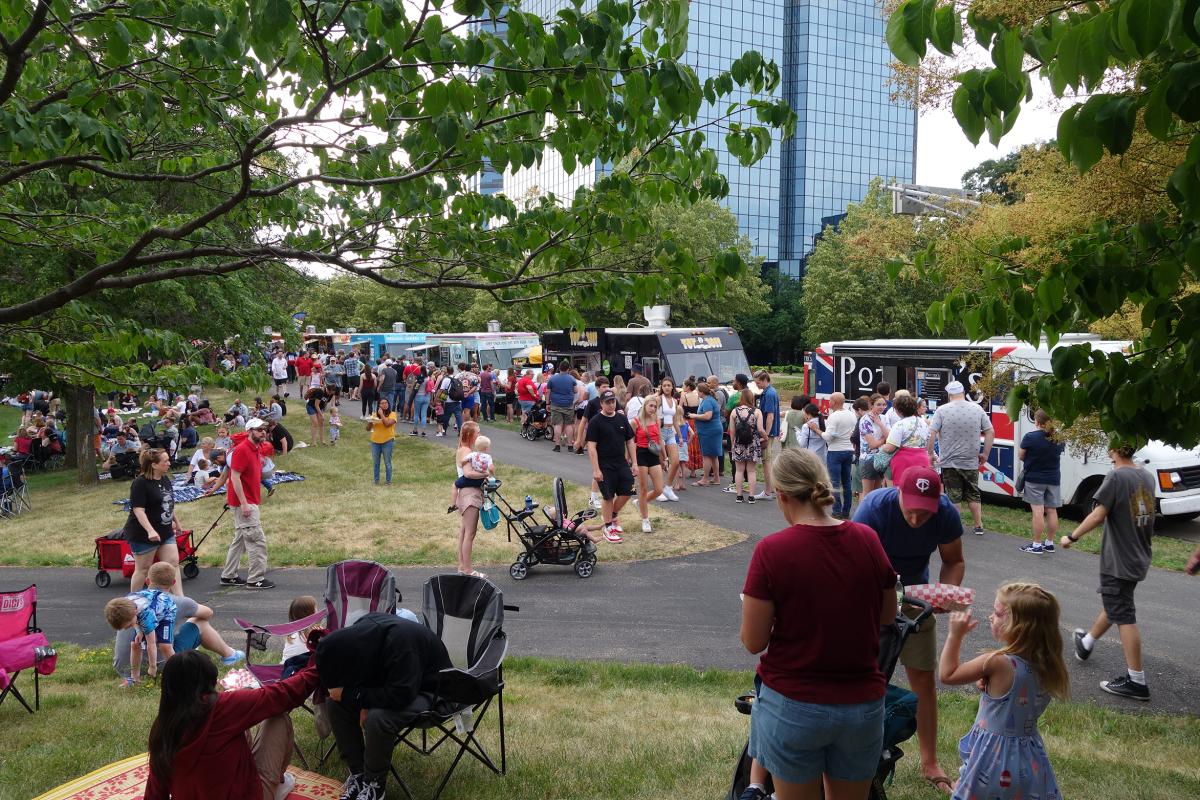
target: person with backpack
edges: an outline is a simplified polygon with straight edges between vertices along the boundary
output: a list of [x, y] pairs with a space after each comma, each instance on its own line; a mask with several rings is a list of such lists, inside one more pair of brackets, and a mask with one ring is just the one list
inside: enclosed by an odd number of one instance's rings
[[449, 419], [453, 415], [456, 425], [456, 431], [460, 430], [462, 425], [462, 401], [464, 396], [463, 385], [458, 374], [452, 374], [448, 369], [439, 382], [437, 396], [442, 405], [442, 410], [439, 419], [439, 425], [441, 429], [435, 436], [445, 436], [448, 432]]
[[[762, 412], [756, 408], [754, 394], [747, 388], [743, 388], [739, 396], [739, 403], [730, 413], [731, 458], [733, 462], [733, 485], [740, 488], [744, 482], [748, 482], [749, 492], [745, 502], [752, 504], [756, 503], [757, 465], [762, 459], [762, 444], [766, 437], [766, 431], [763, 424]], [[741, 503], [745, 500], [739, 490], [735, 496], [735, 502]]]

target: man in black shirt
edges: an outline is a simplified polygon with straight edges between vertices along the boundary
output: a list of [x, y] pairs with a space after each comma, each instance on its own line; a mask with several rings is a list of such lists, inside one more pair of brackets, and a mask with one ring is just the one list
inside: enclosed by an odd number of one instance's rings
[[323, 636], [316, 648], [316, 664], [322, 685], [329, 692], [329, 716], [337, 747], [350, 772], [344, 796], [382, 800], [397, 734], [435, 702], [439, 671], [452, 666], [442, 641], [427, 626], [390, 614], [377, 612], [365, 614], [352, 625]]
[[634, 431], [625, 415], [617, 413], [617, 397], [610, 388], [599, 393], [600, 413], [589, 420], [587, 433], [588, 449], [594, 477], [602, 496], [602, 517], [605, 522], [604, 535], [607, 541], [617, 543], [623, 541], [618, 515], [633, 493], [634, 480], [631, 467], [635, 459]]

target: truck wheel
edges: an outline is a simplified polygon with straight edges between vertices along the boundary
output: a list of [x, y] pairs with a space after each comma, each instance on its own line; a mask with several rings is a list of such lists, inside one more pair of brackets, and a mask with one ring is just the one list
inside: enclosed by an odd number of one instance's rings
[[1200, 517], [1200, 512], [1190, 512], [1192, 513], [1165, 515], [1163, 515], [1165, 520], [1169, 522], [1186, 522], [1194, 520], [1198, 517]]

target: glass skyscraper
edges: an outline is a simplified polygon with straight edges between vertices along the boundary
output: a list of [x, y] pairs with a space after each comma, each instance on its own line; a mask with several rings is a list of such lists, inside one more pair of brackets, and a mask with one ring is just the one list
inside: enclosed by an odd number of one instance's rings
[[[701, 107], [701, 121], [713, 123], [705, 132], [708, 145], [717, 155], [720, 169], [729, 181], [729, 195], [722, 202], [738, 216], [740, 231], [750, 239], [756, 254], [788, 276], [799, 276], [824, 218], [843, 214], [848, 204], [862, 199], [872, 177], [911, 182], [915, 175], [916, 115], [912, 105], [891, 102], [887, 83], [892, 58], [884, 40], [885, 21], [875, 0], [691, 0], [688, 50], [681, 60], [696, 70], [699, 81], [726, 69], [745, 51], [753, 49], [782, 67], [782, 94], [798, 115], [795, 137], [775, 144], [761, 162], [745, 168], [725, 149], [725, 126], [729, 121], [754, 122], [752, 111], [730, 120], [721, 118], [730, 101], [748, 99], [741, 91], [712, 107]], [[583, 166], [567, 177], [554, 153], [547, 153], [541, 166], [504, 175], [505, 192], [516, 201], [537, 193], [569, 197], [578, 186], [593, 184], [603, 166]], [[545, 18], [567, 4], [565, 0], [530, 0], [521, 7]]]

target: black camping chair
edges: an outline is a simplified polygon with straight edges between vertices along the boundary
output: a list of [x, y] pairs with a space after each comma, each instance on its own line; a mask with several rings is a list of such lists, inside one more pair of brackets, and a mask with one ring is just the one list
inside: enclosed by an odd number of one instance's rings
[[[487, 579], [464, 575], [435, 575], [424, 584], [423, 610], [424, 623], [434, 631], [445, 645], [453, 667], [442, 670], [439, 676], [438, 696], [429, 710], [421, 713], [396, 739], [422, 755], [430, 755], [447, 742], [456, 752], [454, 758], [438, 784], [432, 799], [438, 800], [464, 755], [470, 755], [498, 776], [506, 773], [506, 751], [503, 698], [503, 661], [507, 651], [507, 637], [503, 629], [504, 610], [517, 611], [517, 607], [503, 605], [501, 590]], [[499, 732], [499, 767], [476, 736], [488, 715], [495, 699]], [[413, 799], [412, 793], [393, 765], [390, 771], [407, 798]]]

